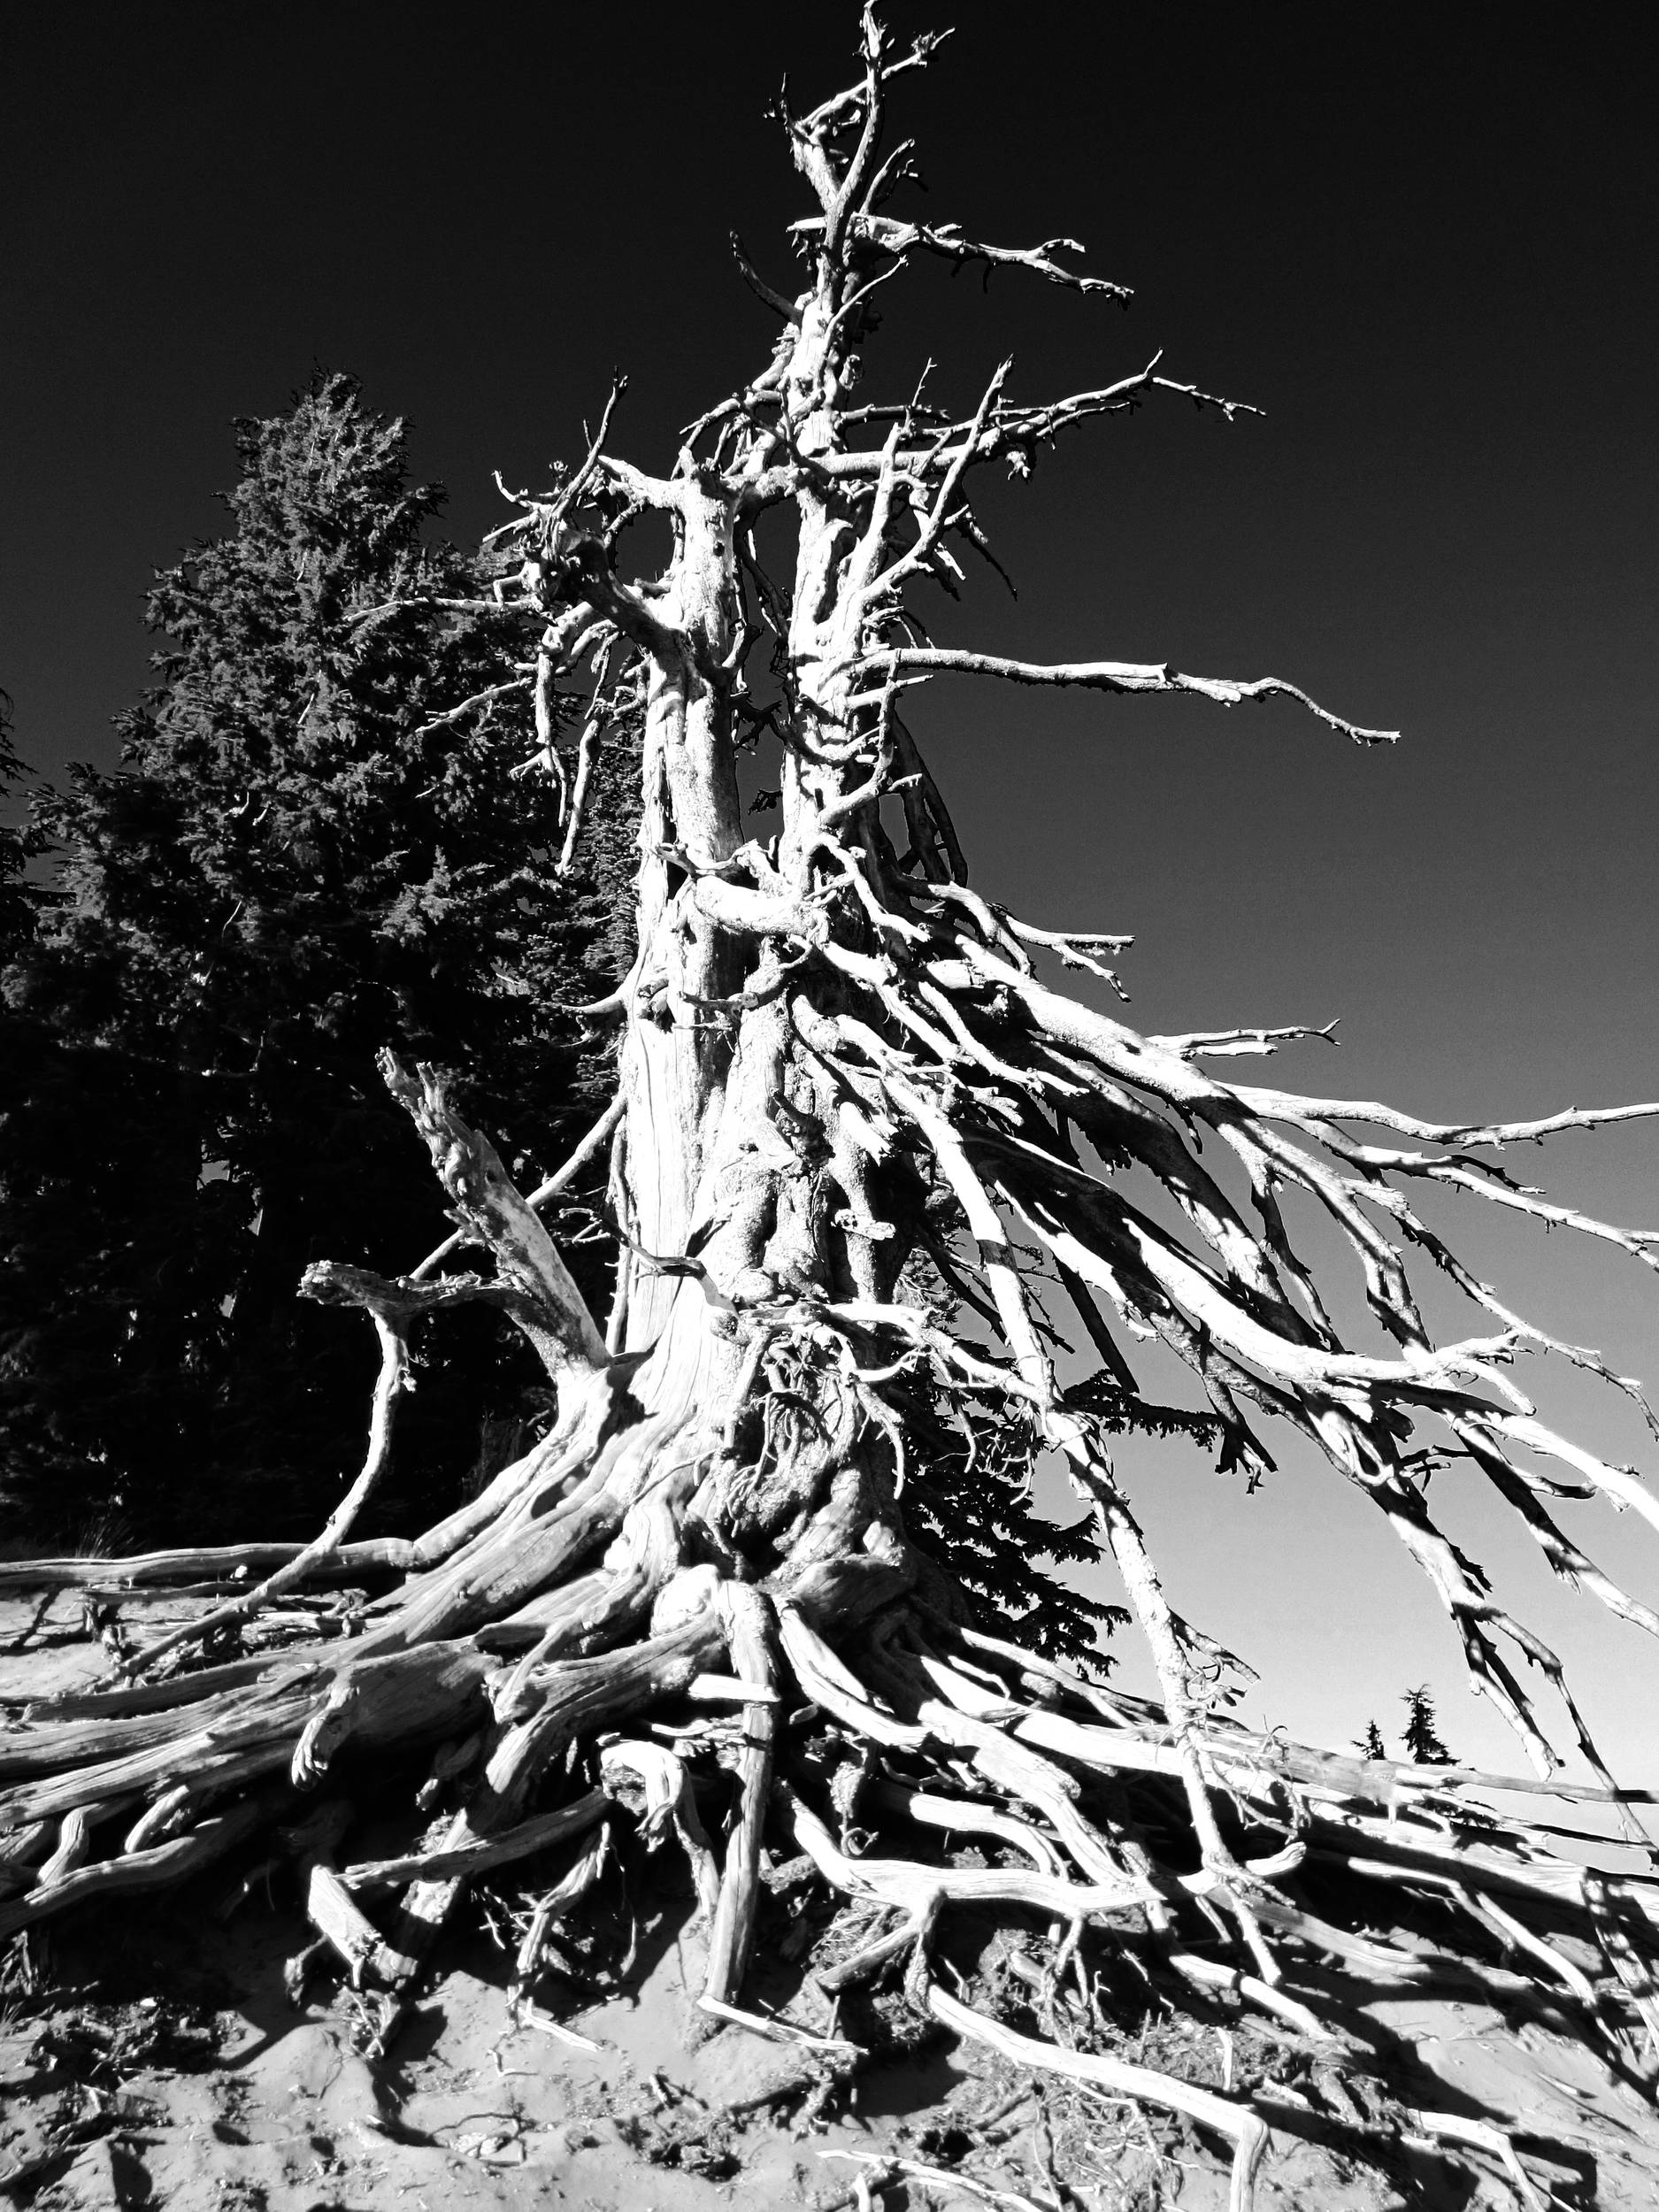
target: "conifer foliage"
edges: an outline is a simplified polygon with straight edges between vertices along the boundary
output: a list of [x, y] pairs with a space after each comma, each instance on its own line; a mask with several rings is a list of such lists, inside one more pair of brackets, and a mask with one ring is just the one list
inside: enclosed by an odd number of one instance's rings
[[[335, 1493], [359, 1417], [367, 1341], [296, 1299], [302, 1271], [319, 1255], [410, 1267], [445, 1231], [423, 1154], [375, 1072], [373, 1052], [387, 1043], [452, 1070], [458, 1091], [526, 1175], [568, 1150], [591, 1081], [550, 1002], [587, 992], [583, 960], [603, 919], [592, 881], [561, 879], [559, 787], [538, 768], [501, 620], [479, 563], [432, 539], [442, 492], [411, 480], [406, 426], [373, 413], [349, 377], [319, 374], [281, 415], [236, 426], [240, 468], [226, 532], [158, 577], [149, 602], [157, 685], [122, 721], [119, 770], [74, 769], [70, 787], [38, 801], [34, 837], [56, 864], [39, 927], [12, 931], [1, 1227], [8, 1259], [0, 1309], [0, 1385], [9, 1495], [62, 1537], [115, 1501], [134, 1531], [164, 1534], [188, 1470], [188, 1526], [224, 1526], [250, 1509], [308, 1523]], [[494, 1320], [472, 1315], [417, 1352], [425, 1363], [399, 1465], [415, 1491], [472, 1458], [481, 1418], [527, 1410]]]
[[1432, 1700], [1427, 1686], [1418, 1686], [1403, 1694], [1408, 1715], [1402, 1738], [1406, 1756], [1416, 1764], [1451, 1764], [1451, 1755], [1440, 1735]]

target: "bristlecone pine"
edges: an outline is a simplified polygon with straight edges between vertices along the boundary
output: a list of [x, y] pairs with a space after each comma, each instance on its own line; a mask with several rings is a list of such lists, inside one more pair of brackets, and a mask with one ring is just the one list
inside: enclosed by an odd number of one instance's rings
[[[1487, 1479], [1563, 1578], [1650, 1632], [1659, 1623], [1555, 1526], [1548, 1499], [1601, 1495], [1659, 1523], [1643, 1481], [1551, 1432], [1509, 1374], [1517, 1351], [1555, 1352], [1640, 1399], [1634, 1386], [1507, 1310], [1417, 1214], [1414, 1192], [1448, 1185], [1655, 1261], [1659, 1240], [1552, 1206], [1493, 1164], [1502, 1146], [1657, 1110], [1641, 1106], [1479, 1129], [1217, 1078], [1209, 1062], [1306, 1032], [1143, 1037], [1059, 987], [1059, 966], [1104, 975], [1112, 940], [1040, 931], [979, 895], [903, 710], [909, 690], [935, 678], [1299, 703], [1362, 744], [1378, 740], [1277, 679], [1223, 680], [1107, 660], [1043, 666], [930, 642], [911, 597], [984, 545], [969, 489], [989, 466], [1021, 474], [1068, 427], [1170, 391], [1225, 407], [1148, 369], [1046, 404], [1014, 404], [1002, 369], [964, 417], [917, 396], [871, 403], [858, 372], [878, 288], [926, 255], [1115, 297], [1069, 264], [1069, 241], [1010, 250], [886, 210], [912, 169], [882, 144], [889, 88], [938, 42], [899, 52], [866, 14], [857, 82], [783, 127], [815, 211], [793, 227], [808, 281], [789, 297], [738, 259], [780, 335], [756, 380], [701, 416], [662, 475], [611, 451], [617, 386], [584, 458], [503, 527], [503, 605], [536, 640], [528, 688], [549, 757], [574, 716], [566, 859], [607, 733], [642, 731], [636, 963], [611, 1001], [582, 1011], [621, 1025], [618, 1098], [566, 1172], [526, 1201], [427, 1069], [384, 1071], [429, 1150], [457, 1228], [443, 1255], [398, 1278], [316, 1265], [308, 1294], [367, 1311], [381, 1348], [365, 1468], [315, 1542], [8, 1569], [11, 1588], [210, 1583], [224, 1601], [148, 1648], [115, 1639], [122, 1686], [32, 1712], [0, 1758], [0, 1934], [115, 1893], [171, 1883], [273, 1826], [302, 1863], [313, 1919], [395, 2024], [433, 1939], [472, 1878], [568, 1838], [580, 1853], [532, 1931], [580, 1909], [604, 1829], [678, 1834], [693, 1864], [705, 1960], [702, 2023], [741, 2016], [768, 1846], [864, 1908], [871, 1940], [818, 1975], [820, 1992], [897, 1971], [917, 2011], [1012, 2059], [1183, 2113], [1231, 2148], [1234, 2208], [1248, 2205], [1279, 2099], [1212, 2091], [1128, 2062], [1106, 2010], [1073, 2006], [1056, 2030], [1056, 1970], [1133, 1958], [1150, 1981], [1352, 2068], [1373, 2057], [1337, 2024], [1331, 1961], [1355, 1986], [1448, 1983], [1544, 2009], [1631, 2082], [1651, 2083], [1659, 2039], [1659, 1883], [1587, 1873], [1503, 1802], [1538, 1782], [1325, 1753], [1249, 1732], [1215, 1694], [1226, 1655], [1171, 1609], [1107, 1446], [1142, 1405], [1132, 1346], [1171, 1347], [1202, 1387], [1225, 1465], [1264, 1469], [1258, 1415], [1288, 1422], [1374, 1504], [1440, 1594], [1471, 1671], [1546, 1778], [1560, 1766], [1525, 1671], [1544, 1684], [1594, 1781], [1548, 1787], [1633, 1816], [1600, 1761], [1553, 1655], [1433, 1523], [1420, 1478], [1432, 1452]], [[1095, 1518], [1163, 1686], [1156, 1705], [995, 1633], [907, 1532], [905, 1486], [952, 1425], [1023, 1465], [1053, 1454]], [[557, 1398], [548, 1432], [449, 1519], [409, 1540], [345, 1540], [389, 1453], [411, 1318], [469, 1299], [494, 1302], [535, 1345]], [[435, 1755], [420, 1807], [457, 1806], [401, 1861], [334, 1865], [348, 1813], [331, 1788], [375, 1788], [373, 1762], [426, 1746]], [[535, 1208], [606, 1151], [618, 1274], [607, 1326], [590, 1315]], [[955, 1903], [1004, 1908], [1040, 1984], [1026, 2011], [934, 1972]], [[1292, 1239], [1287, 1191], [1352, 1251], [1378, 1343], [1351, 1348]], [[1497, 2130], [1373, 2098], [1348, 2144], [1428, 2137], [1521, 2174]], [[1466, 1294], [1484, 1333], [1437, 1345], [1407, 1281], [1412, 1245]], [[775, 741], [782, 763], [774, 835], [749, 835], [739, 804], [739, 756]], [[365, 1578], [384, 1593], [296, 1639], [290, 1592]], [[662, 515], [674, 550], [656, 582], [627, 580], [616, 549], [634, 518]], [[1098, 1374], [1063, 1387], [1050, 1316], [1070, 1310]], [[1400, 1908], [1437, 1901], [1439, 1940], [1386, 1934], [1388, 1884]], [[927, 1838], [979, 1835], [999, 1863], [964, 1870]], [[718, 1852], [699, 1821], [692, 1783], [726, 1816]], [[488, 1272], [441, 1272], [457, 1248], [488, 1255]], [[1179, 1212], [1133, 1203], [1139, 1169]]]

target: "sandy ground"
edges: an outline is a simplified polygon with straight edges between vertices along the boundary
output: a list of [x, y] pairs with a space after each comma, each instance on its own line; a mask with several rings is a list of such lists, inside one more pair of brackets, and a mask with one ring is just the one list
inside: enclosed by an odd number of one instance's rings
[[[927, 2165], [940, 2179], [876, 2179], [878, 2204], [1087, 2208], [1087, 2212], [1222, 2211], [1225, 2162], [1188, 2128], [1069, 2091], [1038, 2105], [1027, 2078], [937, 2036], [821, 2095], [824, 2062], [809, 2050], [729, 2028], [695, 2044], [689, 1997], [701, 1965], [677, 1863], [632, 1896], [615, 1884], [595, 1935], [540, 1986], [540, 2005], [595, 2049], [514, 2022], [506, 1992], [511, 1962], [474, 1905], [443, 1945], [434, 1979], [385, 2063], [365, 2058], [357, 2000], [325, 1972], [295, 2006], [282, 1969], [311, 1935], [281, 1873], [242, 1895], [240, 1866], [220, 1866], [174, 1895], [135, 1899], [52, 1925], [8, 1956], [0, 2015], [0, 2191], [42, 2211], [157, 2206], [186, 2212], [468, 2212], [469, 2208], [567, 2206], [583, 2212], [697, 2212], [697, 2208], [852, 2204], [861, 2159]], [[1566, 2038], [1472, 2004], [1399, 1997], [1370, 2004], [1360, 2023], [1387, 2050], [1394, 2086], [1416, 2105], [1479, 2117], [1517, 2131], [1538, 2203], [1642, 2212], [1659, 2204], [1659, 2123], [1651, 2106]], [[1519, 2200], [1493, 2161], [1486, 2179], [1456, 2173], [1429, 2149], [1394, 2148], [1379, 2165], [1299, 2139], [1307, 2108], [1340, 2121], [1342, 2097], [1305, 2068], [1275, 2064], [1263, 2093], [1279, 2113], [1259, 2194], [1263, 2212], [1386, 2212], [1386, 2208], [1508, 2206]], [[0, 1606], [0, 1698], [9, 1708], [106, 1679], [104, 1654], [76, 1633], [66, 1600], [28, 1654], [4, 1654], [31, 1609]], [[823, 2025], [792, 1960], [787, 1911], [774, 1904], [764, 1920], [752, 2001]], [[1158, 2025], [1146, 2057], [1223, 2086], [1233, 2045], [1213, 2026], [1175, 2019]], [[518, 1894], [563, 1870], [528, 1864], [480, 1901], [503, 1927]], [[1000, 1940], [989, 1929], [963, 1931], [955, 1956], [971, 1972]], [[349, 1853], [384, 1847], [366, 1819]]]

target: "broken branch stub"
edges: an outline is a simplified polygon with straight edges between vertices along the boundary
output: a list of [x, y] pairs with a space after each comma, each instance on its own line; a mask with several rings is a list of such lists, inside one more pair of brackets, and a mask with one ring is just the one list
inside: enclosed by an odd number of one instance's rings
[[492, 1144], [462, 1121], [449, 1102], [439, 1071], [421, 1063], [411, 1078], [392, 1053], [380, 1054], [380, 1068], [388, 1089], [415, 1123], [460, 1225], [491, 1252], [508, 1296], [505, 1308], [534, 1344], [557, 1384], [603, 1365], [606, 1357], [603, 1340], [550, 1235], [509, 1178]]

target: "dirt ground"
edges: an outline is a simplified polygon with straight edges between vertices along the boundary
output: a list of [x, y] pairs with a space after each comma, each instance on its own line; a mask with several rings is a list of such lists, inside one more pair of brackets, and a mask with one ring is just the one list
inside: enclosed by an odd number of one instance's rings
[[[536, 2018], [516, 2020], [509, 2003], [514, 1911], [563, 1869], [531, 1862], [479, 1890], [438, 1955], [435, 1974], [384, 2062], [366, 2058], [364, 2005], [326, 1969], [293, 2001], [283, 1968], [311, 1939], [286, 1869], [246, 1883], [250, 1852], [172, 1895], [136, 1897], [48, 1925], [11, 1947], [0, 2004], [0, 2192], [42, 2212], [155, 2206], [182, 2212], [444, 2212], [566, 2206], [577, 2212], [702, 2212], [702, 2208], [856, 2205], [861, 2174], [887, 2212], [911, 2205], [1220, 2212], [1227, 2199], [1225, 2159], [1187, 2126], [1075, 2087], [1050, 2085], [904, 2021], [897, 1993], [864, 2026], [906, 2040], [846, 2079], [812, 2047], [728, 2026], [698, 2043], [690, 1994], [700, 1981], [688, 1890], [670, 1855], [610, 1878], [593, 1933], [568, 1945], [536, 1990]], [[1642, 2212], [1659, 2203], [1659, 2118], [1638, 2093], [1566, 2037], [1477, 2005], [1396, 1995], [1355, 2016], [1409, 2102], [1517, 2130], [1535, 2204]], [[1460, 2172], [1428, 2147], [1363, 2150], [1364, 2102], [1264, 2044], [1249, 2060], [1273, 2133], [1257, 2201], [1279, 2212], [1386, 2212], [1392, 2207], [1504, 2208], [1521, 2200], [1494, 2159]], [[0, 1702], [15, 1723], [35, 1701], [107, 1679], [105, 1655], [80, 1632], [66, 1599], [26, 1654], [6, 1651], [33, 1609], [0, 1606]], [[821, 2032], [825, 2008], [795, 1964], [811, 1929], [797, 1906], [770, 1901], [748, 2001]], [[1139, 2055], [1224, 2088], [1247, 2034], [1179, 2016], [1148, 2016]], [[988, 1930], [965, 1929], [953, 1948], [959, 1971], [992, 1973], [999, 1941]], [[392, 1847], [369, 1816], [354, 1833], [349, 1856]], [[1355, 2124], [1355, 2155], [1329, 2147], [1332, 2124]], [[846, 2012], [838, 2031], [857, 2039], [861, 2015]], [[1302, 2139], [1311, 2117], [1327, 2141]]]

